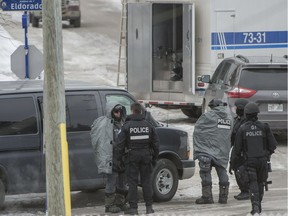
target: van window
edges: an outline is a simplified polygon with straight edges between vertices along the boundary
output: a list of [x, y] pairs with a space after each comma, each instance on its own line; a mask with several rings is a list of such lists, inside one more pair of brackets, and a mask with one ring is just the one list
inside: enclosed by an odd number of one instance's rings
[[258, 69], [254, 69], [250, 68], [252, 69], [246, 69], [241, 72], [241, 76], [239, 81], [239, 85], [246, 88], [257, 90], [286, 90], [287, 92], [287, 68], [274, 68]]
[[93, 95], [67, 95], [66, 98], [66, 118], [67, 132], [85, 131], [89, 131], [91, 130], [91, 126], [94, 120], [98, 117], [95, 96]]
[[225, 79], [225, 84], [229, 85], [230, 86], [234, 86], [236, 84], [238, 72], [238, 67], [237, 65], [232, 63], [227, 76]]
[[222, 61], [218, 66], [215, 71], [212, 77], [211, 82], [214, 83], [218, 83], [218, 79], [222, 71], [225, 64], [225, 61]]
[[27, 97], [23, 98], [14, 98], [0, 99], [0, 136], [9, 135], [16, 135], [31, 134], [35, 134], [38, 132], [37, 125], [36, 111], [33, 99], [32, 97]]
[[121, 104], [121, 105], [125, 106], [127, 115], [131, 114], [131, 112], [130, 105], [135, 102], [132, 99], [125, 95], [116, 94], [114, 95], [106, 95], [106, 99], [107, 103], [110, 102], [116, 102]]

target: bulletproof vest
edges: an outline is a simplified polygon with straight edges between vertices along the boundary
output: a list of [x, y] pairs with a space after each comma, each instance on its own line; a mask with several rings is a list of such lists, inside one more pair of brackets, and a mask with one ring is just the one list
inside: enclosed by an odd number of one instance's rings
[[246, 154], [247, 158], [250, 158], [263, 157], [267, 156], [266, 137], [266, 132], [263, 124], [257, 121], [255, 122], [249, 122], [251, 121], [244, 123], [243, 128], [244, 128], [243, 135], [244, 143], [244, 147]]
[[142, 121], [131, 121], [129, 127], [129, 132], [128, 130], [129, 135], [129, 139], [128, 144], [130, 149], [145, 149], [150, 148], [151, 135], [152, 129], [150, 124], [144, 120]]

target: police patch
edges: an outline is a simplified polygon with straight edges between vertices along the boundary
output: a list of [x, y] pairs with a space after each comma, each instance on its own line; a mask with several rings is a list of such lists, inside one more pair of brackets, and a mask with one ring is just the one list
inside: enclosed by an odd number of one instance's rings
[[231, 129], [231, 121], [228, 119], [218, 119], [217, 123], [217, 127], [219, 128], [226, 129]]

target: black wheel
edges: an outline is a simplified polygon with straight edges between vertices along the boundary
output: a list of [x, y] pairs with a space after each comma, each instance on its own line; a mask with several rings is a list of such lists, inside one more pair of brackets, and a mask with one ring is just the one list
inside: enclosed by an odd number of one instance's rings
[[32, 19], [32, 27], [37, 27], [38, 29], [39, 25], [39, 19], [33, 16]]
[[159, 202], [168, 201], [172, 199], [176, 192], [178, 187], [178, 173], [175, 165], [170, 160], [166, 159], [160, 159], [157, 163], [152, 174], [152, 179], [153, 197], [154, 201]]
[[202, 108], [200, 107], [194, 106], [194, 107], [187, 109], [184, 108], [180, 110], [184, 113], [182, 114], [184, 114], [189, 117], [192, 118], [199, 118], [201, 116], [202, 112]]
[[0, 208], [1, 210], [4, 206], [5, 196], [5, 186], [2, 180], [0, 178]]
[[70, 24], [74, 26], [75, 27], [80, 27], [81, 25], [81, 18], [80, 17], [74, 20], [70, 20]]

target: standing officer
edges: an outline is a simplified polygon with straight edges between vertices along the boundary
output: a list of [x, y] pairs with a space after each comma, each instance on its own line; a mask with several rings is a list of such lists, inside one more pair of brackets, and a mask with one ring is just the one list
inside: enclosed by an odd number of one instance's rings
[[267, 162], [272, 154], [276, 148], [277, 142], [274, 137], [270, 129], [268, 124], [264, 124], [258, 120], [257, 116], [260, 111], [256, 103], [250, 102], [245, 106], [244, 111], [247, 120], [239, 129], [236, 135], [233, 154], [231, 156], [231, 162], [233, 166], [244, 154], [244, 156], [247, 168], [249, 180], [249, 186], [250, 196], [252, 207], [251, 215], [261, 213], [262, 210], [261, 203], [264, 193], [264, 184], [267, 180], [268, 176], [268, 166]]
[[159, 153], [158, 138], [154, 127], [150, 123], [146, 121], [141, 113], [142, 108], [139, 103], [133, 103], [131, 106], [132, 115], [128, 116], [125, 123], [122, 128], [118, 136], [118, 140], [115, 149], [114, 156], [116, 161], [120, 160], [122, 156], [126, 151], [125, 167], [128, 183], [129, 188], [128, 193], [128, 201], [130, 205], [130, 209], [124, 212], [125, 214], [138, 215], [138, 178], [140, 172], [140, 179], [142, 187], [144, 200], [146, 207], [146, 214], [154, 213], [152, 206], [153, 198], [152, 200], [153, 193], [152, 189], [151, 176], [153, 169], [152, 164], [156, 163], [157, 158]]
[[[231, 175], [232, 173], [232, 169], [233, 169], [237, 183], [241, 192], [238, 195], [234, 196], [235, 199], [240, 200], [245, 200], [249, 199], [248, 175], [244, 163], [245, 161], [242, 154], [242, 157], [240, 158], [239, 159], [235, 165], [235, 167], [232, 167], [230, 163], [229, 172]], [[234, 119], [234, 124], [231, 136], [231, 146], [233, 147], [235, 140], [236, 134], [241, 125], [246, 121], [246, 119], [244, 115], [244, 108], [245, 106], [249, 101], [245, 99], [241, 98], [235, 101], [236, 111], [237, 116]]]
[[124, 171], [119, 172], [119, 170], [116, 171], [112, 169], [113, 149], [115, 145], [116, 139], [119, 131], [125, 120], [126, 116], [126, 110], [124, 106], [115, 102], [110, 102], [106, 104], [106, 115], [98, 118], [94, 121], [91, 127], [91, 136], [92, 146], [94, 150], [95, 160], [98, 170], [98, 174], [102, 173], [106, 176], [105, 197], [105, 212], [117, 213], [128, 208], [125, 197], [127, 193], [126, 181], [126, 177]]
[[196, 200], [196, 204], [209, 204], [214, 203], [212, 193], [212, 180], [211, 173], [212, 167], [215, 167], [219, 180], [219, 198], [218, 202], [223, 204], [227, 203], [229, 188], [229, 181], [226, 168], [229, 160], [229, 154], [231, 147], [230, 139], [233, 121], [230, 111], [226, 108], [227, 104], [218, 99], [214, 99], [207, 104], [211, 109], [211, 111], [205, 113], [200, 116], [195, 125], [193, 136], [194, 152], [194, 160], [199, 159], [200, 174], [202, 187], [202, 197]]

